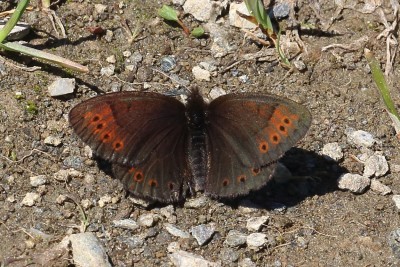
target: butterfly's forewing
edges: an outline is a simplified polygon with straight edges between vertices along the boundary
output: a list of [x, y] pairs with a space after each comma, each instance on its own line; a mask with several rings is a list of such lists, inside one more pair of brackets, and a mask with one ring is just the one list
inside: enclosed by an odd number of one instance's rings
[[208, 123], [206, 129], [209, 153], [209, 171], [206, 184], [205, 193], [217, 197], [231, 197], [246, 194], [251, 190], [260, 188], [269, 180], [275, 169], [275, 162], [289, 149], [304, 136], [311, 124], [311, 115], [305, 107], [291, 100], [270, 95], [248, 94], [230, 94], [218, 98], [210, 103], [208, 110]]
[[189, 176], [188, 165], [185, 153], [188, 132], [184, 105], [176, 99], [154, 93], [130, 92], [122, 92], [108, 94], [90, 99], [78, 105], [71, 110], [69, 117], [70, 123], [77, 134], [98, 156], [113, 163], [113, 169], [117, 178], [122, 180], [125, 188], [136, 196], [153, 199], [163, 202], [170, 202], [179, 200], [182, 196], [183, 179]]

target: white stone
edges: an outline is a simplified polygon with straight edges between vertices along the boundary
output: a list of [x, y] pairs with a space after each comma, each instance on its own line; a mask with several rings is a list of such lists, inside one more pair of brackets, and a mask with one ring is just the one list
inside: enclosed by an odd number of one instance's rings
[[246, 239], [246, 242], [250, 249], [251, 248], [256, 249], [260, 248], [265, 245], [266, 241], [267, 243], [266, 236], [266, 235], [262, 233], [253, 233], [249, 235], [248, 235]]
[[215, 99], [219, 97], [220, 96], [227, 94], [225, 90], [219, 87], [215, 87], [213, 88], [212, 88], [209, 94], [210, 98], [214, 100]]
[[100, 72], [101, 76], [105, 76], [109, 77], [113, 75], [115, 70], [115, 66], [114, 65], [111, 65], [101, 68]]
[[256, 267], [257, 265], [249, 258], [246, 258], [242, 259], [242, 260], [238, 262], [238, 267]]
[[138, 223], [140, 226], [151, 227], [156, 223], [156, 219], [155, 215], [151, 213], [146, 213], [148, 214], [143, 214], [139, 216], [138, 221]]
[[342, 175], [338, 178], [338, 186], [339, 188], [344, 190], [348, 190], [354, 193], [362, 193], [369, 187], [370, 183], [371, 182], [369, 178], [356, 174], [347, 173]]
[[165, 228], [168, 232], [169, 233], [174, 236], [182, 238], [190, 238], [190, 234], [185, 231], [181, 230], [175, 226], [169, 223], [164, 223], [164, 226]]
[[75, 88], [75, 83], [76, 85], [75, 79], [71, 78], [59, 78], [53, 82], [48, 88], [49, 95], [53, 97], [55, 97], [73, 93]]
[[184, 12], [190, 14], [196, 19], [203, 22], [210, 20], [215, 20], [221, 13], [223, 9], [227, 6], [228, 2], [228, 0], [222, 0], [224, 1], [219, 0], [215, 1], [216, 0], [186, 0], [186, 1], [183, 5]]
[[191, 227], [190, 232], [192, 235], [197, 241], [200, 246], [205, 245], [212, 237], [215, 231], [215, 225], [212, 223], [208, 224], [203, 224], [196, 226]]
[[37, 187], [41, 185], [44, 185], [47, 181], [46, 175], [37, 175], [39, 176], [34, 176], [30, 177], [30, 183], [32, 187]]
[[213, 42], [212, 43], [210, 49], [213, 56], [214, 57], [218, 58], [222, 57], [226, 55], [231, 51], [232, 51], [237, 47], [231, 44], [226, 28], [219, 25], [215, 23], [207, 23], [204, 27], [210, 34], [210, 36]]
[[186, 0], [174, 0], [171, 2], [175, 5], [177, 5], [182, 6], [185, 2]]
[[70, 178], [79, 178], [83, 177], [83, 174], [80, 172], [74, 169], [70, 168], [71, 169], [63, 170], [65, 169], [60, 170], [53, 175], [54, 179], [58, 181], [61, 181], [68, 182]]
[[201, 80], [210, 81], [211, 74], [210, 73], [210, 72], [198, 66], [194, 66], [196, 67], [193, 67], [192, 72], [193, 75], [196, 80]]
[[100, 198], [98, 202], [99, 207], [103, 207], [107, 204], [111, 203], [112, 199], [110, 195], [107, 194], [101, 197]]
[[385, 185], [379, 181], [375, 179], [372, 179], [371, 182], [370, 187], [373, 191], [381, 194], [382, 195], [386, 195], [391, 193], [393, 191], [386, 185]]
[[265, 225], [269, 219], [269, 216], [262, 216], [260, 217], [253, 217], [248, 219], [246, 224], [246, 228], [250, 231], [259, 231], [263, 225]]
[[73, 259], [74, 265], [82, 267], [90, 267], [94, 266], [101, 267], [110, 267], [112, 266], [108, 260], [108, 255], [107, 257], [106, 251], [102, 244], [94, 234], [90, 232], [82, 233], [70, 235], [68, 239], [71, 243]]
[[114, 64], [116, 63], [116, 59], [115, 55], [112, 55], [106, 58], [106, 62], [113, 64]]
[[36, 202], [40, 199], [40, 195], [36, 193], [32, 192], [28, 192], [23, 199], [21, 203], [21, 205], [26, 206], [30, 206], [28, 207], [35, 205]]
[[353, 131], [351, 130], [346, 133], [348, 138], [348, 142], [357, 146], [362, 147], [366, 147], [368, 148], [373, 146], [376, 142], [376, 141], [373, 136], [373, 135], [368, 132], [361, 130]]
[[323, 155], [328, 159], [335, 160], [333, 161], [338, 161], [342, 159], [343, 157], [343, 153], [342, 149], [337, 142], [332, 142], [334, 143], [329, 143], [325, 144], [322, 150], [322, 155]]
[[224, 243], [222, 244], [232, 247], [238, 247], [246, 243], [246, 235], [236, 230], [230, 230], [226, 237]]
[[395, 205], [399, 211], [400, 209], [400, 195], [393, 195], [392, 198], [393, 202], [394, 200]]
[[115, 226], [121, 228], [131, 230], [135, 230], [139, 228], [139, 226], [134, 220], [130, 219], [123, 219], [121, 220], [114, 220], [113, 223]]
[[107, 8], [107, 6], [102, 4], [95, 4], [94, 6], [97, 13], [102, 14], [100, 13], [104, 13]]
[[256, 28], [256, 25], [247, 20], [246, 19], [239, 16], [236, 11], [238, 11], [243, 14], [248, 15], [249, 15], [245, 2], [238, 3], [234, 2], [233, 1], [230, 5], [229, 14], [229, 21], [230, 25], [235, 27], [247, 29], [252, 29]]
[[44, 142], [46, 145], [50, 145], [56, 147], [62, 144], [62, 142], [61, 138], [54, 136], [49, 136], [45, 138]]
[[202, 256], [190, 253], [180, 250], [178, 250], [168, 255], [168, 256], [173, 264], [177, 267], [189, 267], [187, 266], [194, 267], [220, 267], [221, 263], [214, 262], [208, 261], [202, 257]]
[[191, 208], [196, 209], [201, 208], [205, 206], [209, 203], [209, 198], [204, 196], [199, 196], [201, 197], [192, 198], [185, 202], [184, 207], [187, 208]]
[[375, 154], [368, 158], [365, 162], [364, 172], [364, 176], [369, 177], [375, 176], [376, 177], [380, 177], [384, 175], [389, 171], [389, 167], [385, 157], [383, 155], [379, 155]]

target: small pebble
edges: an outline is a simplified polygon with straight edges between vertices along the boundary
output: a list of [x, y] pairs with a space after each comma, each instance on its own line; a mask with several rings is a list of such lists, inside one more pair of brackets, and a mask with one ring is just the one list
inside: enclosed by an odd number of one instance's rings
[[83, 267], [97, 266], [100, 267], [110, 267], [112, 266], [108, 260], [108, 256], [105, 249], [102, 244], [94, 234], [90, 232], [85, 233], [73, 234], [68, 237], [71, 242], [73, 261], [75, 265]]
[[189, 238], [191, 237], [190, 234], [185, 231], [181, 230], [180, 229], [173, 225], [168, 223], [164, 223], [164, 226], [167, 231], [172, 235], [181, 238]]
[[125, 58], [129, 58], [132, 54], [131, 51], [127, 50], [125, 51], [123, 51], [123, 55]]
[[303, 61], [299, 60], [295, 60], [294, 59], [293, 64], [297, 70], [301, 72], [306, 70], [307, 68], [306, 64]]
[[175, 252], [181, 249], [179, 248], [181, 247], [179, 242], [172, 242], [168, 245], [167, 250], [170, 253]]
[[244, 245], [246, 242], [246, 235], [236, 230], [230, 230], [225, 239], [224, 244], [225, 245], [232, 247], [238, 247]]
[[100, 72], [101, 76], [105, 76], [109, 77], [113, 75], [115, 70], [115, 66], [113, 65], [109, 65], [109, 66], [101, 68]]
[[339, 188], [344, 190], [348, 190], [354, 193], [363, 193], [370, 186], [370, 182], [371, 182], [369, 178], [356, 174], [347, 173], [342, 175], [338, 178], [338, 186]]
[[143, 245], [145, 240], [142, 237], [138, 236], [131, 236], [133, 237], [129, 237], [123, 240], [123, 242], [129, 246], [131, 248], [141, 248]]
[[258, 249], [265, 245], [267, 241], [266, 239], [266, 235], [262, 233], [253, 233], [249, 235], [248, 235], [246, 239], [246, 242], [249, 248], [254, 249]]
[[277, 3], [273, 5], [273, 7], [272, 12], [274, 17], [278, 19], [282, 19], [288, 16], [290, 16], [289, 15], [291, 8], [290, 4], [286, 2], [282, 1], [282, 3]]
[[220, 251], [220, 260], [221, 258], [222, 262], [226, 262], [231, 263], [236, 262], [239, 258], [239, 252], [238, 252], [231, 248], [222, 248]]
[[256, 267], [257, 265], [249, 258], [246, 258], [242, 259], [240, 262], [239, 260], [238, 267]]
[[221, 267], [221, 265], [222, 264], [209, 261], [208, 261], [201, 256], [184, 251], [181, 250], [175, 251], [168, 255], [168, 256], [173, 264], [177, 267], [189, 267], [187, 266], [194, 267]]
[[60, 205], [64, 203], [68, 198], [64, 195], [59, 195], [56, 199], [56, 203]]
[[110, 30], [106, 30], [106, 34], [105, 34], [104, 38], [107, 42], [111, 42], [113, 38], [113, 34], [114, 35], [112, 31]]
[[269, 217], [267, 216], [263, 216], [259, 217], [253, 217], [248, 219], [247, 221], [246, 228], [250, 231], [259, 231], [263, 225], [265, 225], [269, 219]]
[[139, 227], [138, 223], [135, 221], [131, 219], [123, 219], [121, 220], [114, 220], [113, 223], [115, 226], [123, 229], [134, 230], [138, 229]]
[[166, 56], [161, 59], [161, 62], [160, 69], [165, 72], [169, 72], [175, 68], [177, 63], [176, 64], [176, 60], [174, 56]]
[[115, 55], [112, 55], [106, 58], [106, 62], [113, 64], [114, 64], [116, 63], [116, 59]]
[[204, 22], [208, 21], [212, 19], [216, 19], [227, 6], [228, 2], [229, 1], [220, 1], [200, 0], [186, 0], [182, 7], [183, 7], [185, 13], [187, 14], [191, 14], [195, 19], [199, 21]]
[[193, 67], [192, 72], [193, 75], [196, 80], [201, 80], [210, 81], [211, 74], [210, 73], [210, 72], [198, 66], [194, 66], [196, 67]]
[[215, 99], [223, 95], [227, 94], [225, 90], [219, 87], [216, 87], [212, 88], [209, 94], [209, 95], [211, 99]]
[[200, 246], [202, 246], [208, 242], [212, 237], [215, 231], [215, 225], [213, 224], [200, 224], [202, 225], [194, 226], [190, 229], [190, 232], [192, 235], [197, 241]]
[[393, 195], [392, 198], [393, 202], [394, 200], [395, 205], [399, 211], [400, 209], [400, 195]]
[[53, 97], [62, 96], [64, 95], [73, 93], [76, 85], [75, 79], [71, 78], [59, 78], [53, 82], [48, 88], [49, 95]]
[[70, 178], [79, 178], [83, 177], [83, 174], [80, 172], [76, 170], [71, 168], [71, 169], [64, 170], [60, 170], [53, 175], [54, 179], [58, 181], [68, 182]]
[[184, 207], [187, 208], [191, 208], [196, 209], [201, 208], [205, 206], [209, 203], [209, 198], [208, 198], [204, 196], [200, 196], [200, 197], [189, 199], [186, 203], [185, 201]]
[[346, 133], [348, 140], [348, 142], [355, 145], [359, 147], [364, 147], [368, 148], [373, 146], [376, 142], [376, 141], [373, 136], [373, 135], [368, 132], [361, 130], [353, 131], [355, 130], [348, 130]]
[[375, 154], [368, 158], [365, 162], [364, 172], [364, 176], [369, 177], [375, 176], [376, 177], [380, 177], [384, 175], [389, 171], [389, 167], [386, 158], [382, 155], [377, 155]]
[[30, 207], [34, 205], [40, 199], [40, 195], [36, 193], [32, 192], [28, 192], [25, 196], [21, 202], [21, 205], [25, 206], [29, 206]]
[[379, 181], [375, 179], [372, 179], [371, 182], [370, 187], [373, 191], [381, 194], [382, 195], [387, 195], [391, 193], [393, 191], [386, 185], [385, 185]]
[[81, 199], [81, 204], [84, 209], [87, 210], [92, 207], [94, 206], [92, 202], [93, 201], [91, 201], [88, 199], [83, 199], [82, 201]]
[[156, 219], [155, 215], [151, 213], [146, 213], [148, 214], [143, 214], [139, 216], [138, 220], [138, 224], [141, 226], [150, 227], [154, 226], [155, 222], [156, 224]]
[[44, 142], [46, 145], [50, 145], [56, 147], [61, 145], [62, 143], [62, 142], [61, 138], [54, 136], [49, 136], [45, 138]]
[[392, 250], [392, 252], [394, 255], [396, 259], [400, 259], [400, 228], [399, 228], [389, 233], [388, 242], [389, 246]]
[[342, 149], [337, 142], [332, 142], [334, 143], [329, 143], [325, 144], [322, 150], [322, 155], [326, 157], [325, 158], [332, 160], [337, 161], [341, 160], [343, 157], [343, 153]]
[[101, 197], [100, 198], [98, 202], [99, 207], [103, 207], [107, 204], [111, 203], [112, 199], [110, 195], [107, 194]]
[[107, 6], [102, 4], [95, 4], [94, 7], [96, 12], [100, 14], [104, 13], [107, 8]]
[[30, 177], [30, 183], [32, 187], [37, 187], [41, 185], [44, 185], [47, 181], [46, 175], [37, 175], [39, 176], [34, 176]]

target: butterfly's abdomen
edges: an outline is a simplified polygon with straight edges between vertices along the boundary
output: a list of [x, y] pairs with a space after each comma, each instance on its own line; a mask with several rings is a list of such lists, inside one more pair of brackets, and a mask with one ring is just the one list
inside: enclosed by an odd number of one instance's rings
[[204, 187], [206, 179], [208, 162], [207, 151], [207, 143], [205, 130], [206, 118], [206, 114], [207, 104], [203, 100], [203, 99], [197, 91], [193, 91], [188, 100], [186, 115], [189, 123], [189, 130], [188, 151], [189, 163], [193, 179], [192, 180], [192, 185], [195, 191], [204, 190]]

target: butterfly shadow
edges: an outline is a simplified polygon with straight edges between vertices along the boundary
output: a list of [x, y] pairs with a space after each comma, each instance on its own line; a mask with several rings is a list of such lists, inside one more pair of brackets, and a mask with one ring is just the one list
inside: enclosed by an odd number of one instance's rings
[[317, 195], [321, 196], [337, 190], [337, 180], [341, 174], [348, 172], [346, 168], [340, 166], [336, 161], [317, 154], [313, 152], [298, 148], [291, 148], [279, 161], [280, 164], [272, 178], [265, 186], [258, 190], [250, 192], [248, 195], [232, 199], [222, 199], [221, 202], [235, 208], [239, 206], [251, 206], [268, 210], [274, 210], [283, 207], [290, 207], [295, 206], [307, 198]]

